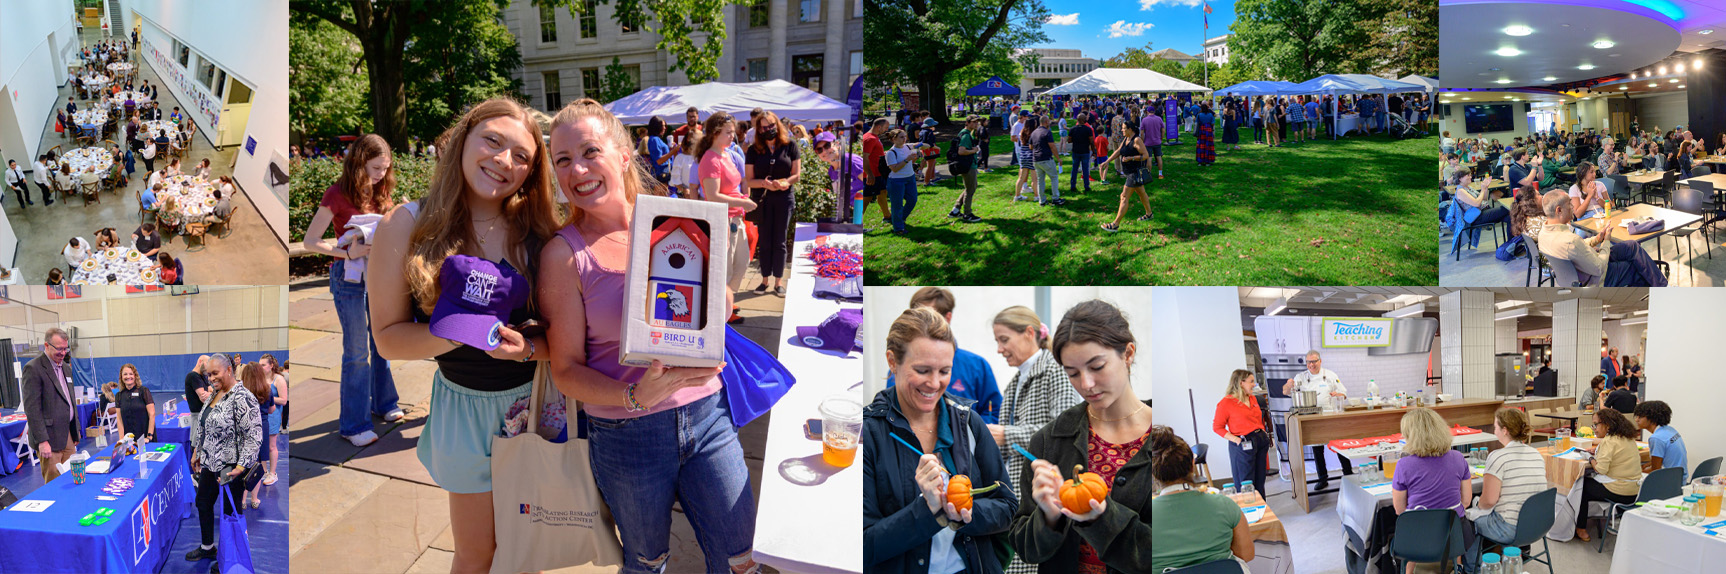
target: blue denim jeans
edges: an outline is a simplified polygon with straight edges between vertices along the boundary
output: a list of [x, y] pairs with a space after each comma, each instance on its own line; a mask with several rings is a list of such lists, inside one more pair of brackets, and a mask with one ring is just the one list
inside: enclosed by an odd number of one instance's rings
[[1092, 157], [1089, 152], [1073, 154], [1072, 165], [1072, 170], [1069, 176], [1069, 191], [1077, 191], [1077, 181], [1082, 175], [1085, 185], [1085, 191], [1090, 191], [1090, 171], [1092, 164]]
[[629, 420], [589, 417], [590, 458], [596, 483], [616, 520], [624, 556], [621, 573], [663, 573], [668, 555], [672, 505], [679, 502], [705, 555], [705, 572], [725, 572], [752, 561], [755, 507], [743, 451], [720, 391], [690, 404]]
[[887, 184], [892, 215], [892, 224], [895, 231], [902, 232], [906, 230], [906, 221], [916, 205], [917, 197], [916, 176], [900, 178], [889, 178]]
[[1466, 542], [1468, 549], [1464, 556], [1464, 561], [1470, 572], [1477, 572], [1481, 553], [1484, 540], [1502, 544], [1512, 540], [1515, 536], [1515, 526], [1508, 523], [1496, 511], [1482, 517], [1472, 522], [1472, 529], [1477, 536], [1470, 536]]
[[339, 418], [340, 434], [344, 436], [356, 435], [372, 429], [371, 414], [384, 415], [398, 408], [398, 395], [388, 362], [379, 356], [371, 336], [367, 297], [364, 283], [351, 283], [343, 280], [345, 261], [336, 261], [330, 272], [330, 287], [342, 331], [343, 343], [340, 396], [341, 405]]

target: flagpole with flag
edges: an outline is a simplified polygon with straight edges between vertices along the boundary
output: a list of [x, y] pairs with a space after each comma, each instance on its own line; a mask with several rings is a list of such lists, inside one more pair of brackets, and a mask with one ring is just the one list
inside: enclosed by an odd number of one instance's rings
[[[1203, 5], [1203, 20], [1204, 24], [1202, 33], [1201, 50], [1205, 57], [1201, 61], [1203, 75], [1204, 79], [1204, 84], [1208, 89], [1208, 66], [1209, 54], [1208, 49], [1204, 44], [1208, 39], [1208, 16], [1211, 12], [1211, 8], [1206, 1]], [[1215, 98], [1214, 91], [1212, 91], [1213, 107], [1215, 104]]]

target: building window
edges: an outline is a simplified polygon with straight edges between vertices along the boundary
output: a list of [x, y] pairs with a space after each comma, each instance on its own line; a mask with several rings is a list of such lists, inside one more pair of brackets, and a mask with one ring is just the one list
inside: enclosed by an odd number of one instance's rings
[[223, 95], [223, 91], [227, 80], [227, 76], [225, 70], [217, 69], [214, 84], [212, 87], [213, 95], [219, 98]]
[[632, 93], [639, 91], [641, 84], [641, 67], [638, 63], [634, 65], [629, 65], [624, 67], [625, 74], [629, 79], [629, 92]]
[[821, 0], [800, 0], [799, 4], [801, 8], [800, 22], [809, 23], [820, 22]]
[[626, 34], [639, 32], [643, 27], [645, 19], [638, 6], [636, 10], [622, 12], [618, 16], [621, 32]]
[[546, 110], [554, 112], [562, 108], [560, 79], [557, 72], [543, 72], [543, 83], [546, 102]]
[[821, 85], [823, 69], [823, 54], [818, 54], [793, 56], [793, 83], [817, 92], [821, 91]]
[[602, 87], [600, 77], [600, 70], [597, 68], [586, 68], [581, 70], [582, 82], [583, 96], [589, 98], [597, 99], [601, 96]]
[[862, 18], [864, 15], [864, 0], [854, 0], [854, 7], [851, 18]]
[[557, 32], [555, 18], [555, 8], [550, 3], [539, 5], [540, 34], [542, 43], [554, 43], [557, 39]]
[[865, 70], [864, 65], [863, 51], [851, 51], [850, 56], [851, 64], [850, 69], [850, 74], [854, 76], [862, 74]]
[[767, 72], [768, 60], [764, 58], [758, 58], [747, 60], [747, 81], [752, 82], [756, 82], [765, 81], [769, 79]]
[[749, 28], [769, 26], [769, 17], [770, 11], [769, 4], [769, 0], [755, 0], [749, 9]]
[[213, 88], [216, 68], [215, 64], [204, 57], [200, 55], [199, 60], [200, 64], [197, 71], [197, 79], [207, 88]]
[[593, 38], [597, 38], [597, 7], [596, 0], [583, 0], [584, 9], [580, 17], [579, 25], [580, 29], [580, 37], [584, 39]]

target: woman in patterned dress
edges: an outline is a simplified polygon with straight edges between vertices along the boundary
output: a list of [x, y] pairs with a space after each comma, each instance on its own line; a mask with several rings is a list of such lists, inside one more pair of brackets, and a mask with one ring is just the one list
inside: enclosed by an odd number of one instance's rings
[[[1023, 492], [1029, 487], [1028, 461], [1010, 447], [1016, 445], [1027, 449], [1032, 436], [1040, 431], [1061, 413], [1082, 402], [1056, 359], [1049, 351], [1050, 330], [1030, 308], [1015, 305], [1001, 311], [994, 317], [992, 328], [998, 351], [1016, 371], [1007, 386], [1003, 387], [1003, 402], [998, 424], [988, 425], [988, 429], [1002, 451], [1015, 494]], [[1006, 569], [1007, 574], [1026, 574], [1038, 571], [1037, 567], [1016, 556]]]
[[1196, 148], [1196, 156], [1197, 162], [1200, 166], [1215, 164], [1215, 136], [1214, 117], [1208, 103], [1202, 103], [1197, 118], [1198, 123], [1197, 134], [1198, 144]]
[[[1053, 337], [1052, 354], [1057, 357], [1071, 386], [1085, 401], [1068, 409], [1031, 438], [1028, 450], [1037, 457], [1026, 476], [1029, 488], [1018, 491], [1022, 499], [1009, 536], [1019, 558], [1038, 565], [1041, 573], [1115, 574], [1129, 572], [1151, 572], [1151, 494], [1150, 449], [1144, 447], [1152, 424], [1148, 401], [1139, 400], [1130, 382], [1130, 370], [1138, 349], [1126, 318], [1112, 305], [1094, 299], [1068, 310]], [[1076, 512], [1063, 506], [1059, 493], [1065, 479], [1071, 479], [1076, 465], [1100, 476], [1110, 490], [1104, 501], [1089, 500], [1090, 511]]]
[[218, 353], [207, 363], [208, 377], [215, 394], [198, 414], [190, 431], [191, 465], [196, 477], [201, 544], [186, 555], [188, 561], [197, 561], [215, 557], [215, 517], [214, 506], [221, 495], [220, 488], [229, 488], [235, 513], [241, 512], [245, 480], [239, 480], [249, 465], [255, 464], [262, 438], [261, 416], [256, 398], [238, 385], [235, 371], [228, 357]]

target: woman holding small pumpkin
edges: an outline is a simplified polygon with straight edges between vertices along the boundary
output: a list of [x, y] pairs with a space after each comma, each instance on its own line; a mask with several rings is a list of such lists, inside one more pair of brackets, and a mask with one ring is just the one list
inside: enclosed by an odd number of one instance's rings
[[1149, 405], [1137, 398], [1130, 382], [1130, 367], [1136, 355], [1136, 343], [1126, 319], [1115, 306], [1093, 299], [1068, 310], [1053, 335], [1052, 351], [1084, 403], [1069, 408], [1031, 438], [1028, 452], [1037, 457], [1020, 481], [1031, 486], [1022, 496], [1010, 537], [1013, 546], [1026, 562], [1038, 564], [1041, 573], [1068, 572], [1098, 573], [1152, 572], [1151, 508], [1152, 481], [1150, 449], [1144, 448], [1151, 426]]
[[888, 330], [886, 359], [897, 384], [879, 392], [864, 414], [864, 569], [874, 572], [1001, 574], [1006, 553], [1005, 534], [1019, 503], [1007, 481], [1001, 453], [982, 418], [950, 398], [947, 393], [956, 342], [944, 317], [925, 306], [904, 311]]

